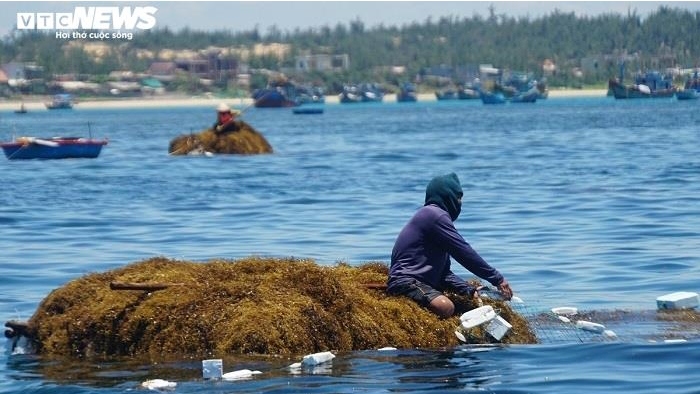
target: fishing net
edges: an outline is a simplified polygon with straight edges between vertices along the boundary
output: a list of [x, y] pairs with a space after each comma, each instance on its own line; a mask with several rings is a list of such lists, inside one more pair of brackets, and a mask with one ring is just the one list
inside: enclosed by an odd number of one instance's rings
[[568, 308], [548, 307], [535, 302], [511, 303], [511, 307], [527, 321], [539, 343], [546, 344], [613, 342], [657, 342], [687, 340], [700, 338], [700, 314], [694, 309], [672, 310], [624, 310], [620, 309], [606, 310], [579, 311], [575, 308], [575, 313], [554, 313], [558, 309], [572, 309]]

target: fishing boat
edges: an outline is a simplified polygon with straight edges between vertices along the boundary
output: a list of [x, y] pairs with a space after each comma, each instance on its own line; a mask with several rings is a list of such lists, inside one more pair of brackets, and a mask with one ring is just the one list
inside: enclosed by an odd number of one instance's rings
[[314, 86], [310, 87], [304, 86], [297, 86], [297, 92], [298, 102], [303, 105], [304, 104], [321, 104], [325, 103], [325, 93], [323, 87]]
[[480, 93], [477, 87], [465, 87], [461, 86], [456, 89], [449, 89], [441, 91], [436, 91], [435, 93], [437, 100], [454, 100], [456, 99], [463, 100], [480, 99]]
[[503, 93], [499, 92], [480, 91], [480, 98], [484, 104], [506, 104], [506, 99]]
[[378, 102], [383, 102], [384, 93], [382, 89], [378, 84], [372, 83], [365, 83], [358, 85], [345, 85], [339, 96], [339, 101], [342, 103]]
[[694, 100], [700, 98], [700, 93], [698, 90], [694, 89], [691, 88], [687, 89], [684, 88], [677, 91], [676, 92], [676, 98], [679, 100]]
[[696, 70], [688, 79], [684, 85], [683, 89], [679, 89], [676, 93], [676, 98], [679, 100], [692, 100], [700, 98], [700, 78]]
[[458, 99], [463, 100], [479, 99], [480, 97], [480, 92], [475, 88], [467, 87], [463, 87], [465, 88], [460, 88], [457, 93], [458, 95]]
[[617, 99], [651, 98], [673, 98], [677, 90], [675, 86], [670, 86], [662, 88], [652, 88], [651, 86], [644, 84], [639, 84], [625, 85], [614, 78], [609, 81], [609, 89], [614, 97]]
[[676, 94], [677, 88], [672, 83], [672, 79], [664, 75], [657, 71], [649, 71], [645, 73], [639, 73], [635, 76], [633, 84], [627, 85], [623, 83], [624, 71], [624, 63], [620, 67], [619, 77], [610, 79], [608, 83], [609, 92], [617, 99], [652, 98], [672, 98]]
[[404, 83], [401, 87], [399, 92], [396, 97], [397, 102], [417, 102], [417, 94], [415, 85], [411, 83]]
[[[539, 99], [546, 99], [548, 96], [548, 90], [546, 81], [542, 80], [538, 81], [532, 74], [523, 72], [511, 72], [509, 76], [503, 80], [495, 81], [493, 91], [502, 93], [506, 99], [515, 102], [533, 102]], [[536, 97], [531, 97], [536, 94]]]
[[0, 144], [6, 156], [9, 160], [30, 159], [53, 159], [76, 158], [94, 158], [98, 157], [101, 151], [102, 147], [108, 143], [108, 139], [96, 139], [76, 137], [54, 137], [45, 139], [34, 137], [19, 137], [10, 142], [5, 142]]
[[266, 108], [295, 107], [301, 105], [301, 99], [296, 85], [293, 83], [285, 79], [280, 79], [269, 82], [266, 88], [255, 90], [252, 95], [254, 102], [254, 106], [258, 108]]
[[301, 106], [303, 107], [295, 108], [292, 110], [293, 114], [307, 114], [305, 115], [314, 114], [323, 114], [324, 110], [323, 108], [319, 107], [307, 107]]
[[436, 99], [440, 101], [445, 100], [454, 100], [458, 99], [458, 94], [455, 90], [449, 89], [448, 90], [438, 91], [435, 92]]
[[58, 94], [53, 96], [53, 98], [51, 102], [45, 104], [48, 109], [71, 109], [73, 106], [73, 99], [71, 95], [67, 94]]
[[537, 88], [533, 88], [528, 91], [524, 92], [520, 92], [510, 98], [511, 103], [535, 103], [540, 96], [540, 92]]

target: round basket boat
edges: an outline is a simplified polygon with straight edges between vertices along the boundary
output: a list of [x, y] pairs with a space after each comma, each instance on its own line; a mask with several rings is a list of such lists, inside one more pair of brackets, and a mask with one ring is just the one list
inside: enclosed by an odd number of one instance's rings
[[169, 147], [169, 153], [172, 155], [200, 155], [223, 154], [257, 154], [272, 153], [273, 149], [264, 136], [247, 123], [241, 120], [236, 120], [238, 130], [224, 133], [216, 133], [210, 129], [205, 129], [198, 133], [187, 134], [178, 136], [171, 141]]

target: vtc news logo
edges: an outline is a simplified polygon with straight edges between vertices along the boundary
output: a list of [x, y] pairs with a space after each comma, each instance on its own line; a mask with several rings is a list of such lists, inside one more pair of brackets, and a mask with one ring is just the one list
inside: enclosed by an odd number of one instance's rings
[[145, 30], [153, 28], [156, 24], [155, 14], [157, 11], [157, 7], [133, 7], [89, 7], [75, 7], [72, 13], [47, 12], [27, 13], [17, 13], [17, 30], [66, 30], [87, 29], [132, 30], [136, 29]]

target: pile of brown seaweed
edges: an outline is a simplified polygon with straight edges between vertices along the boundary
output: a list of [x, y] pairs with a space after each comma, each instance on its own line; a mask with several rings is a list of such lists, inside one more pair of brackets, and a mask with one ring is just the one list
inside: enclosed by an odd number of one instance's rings
[[[213, 260], [206, 262], [186, 262], [159, 257], [129, 264], [109, 272], [88, 274], [52, 291], [42, 302], [23, 330], [38, 354], [79, 357], [140, 356], [153, 358], [178, 357], [205, 357], [240, 354], [293, 356], [310, 352], [363, 350], [390, 346], [400, 348], [432, 348], [451, 347], [459, 344], [454, 332], [459, 324], [459, 313], [475, 308], [473, 299], [451, 295], [457, 306], [457, 316], [442, 320], [405, 297], [388, 296], [382, 287], [387, 278], [388, 266], [379, 262], [369, 262], [355, 267], [341, 262], [333, 266], [322, 266], [311, 260], [252, 257], [238, 260]], [[536, 339], [525, 320], [502, 301], [486, 299], [514, 328], [502, 339], [501, 343], [535, 343]], [[469, 339], [479, 343], [495, 343], [484, 330], [477, 328], [469, 333]]]
[[241, 120], [237, 120], [238, 130], [230, 132], [218, 134], [210, 129], [206, 129], [198, 133], [187, 134], [176, 137], [170, 143], [168, 152], [172, 155], [186, 155], [211, 153], [216, 154], [255, 154], [272, 153], [273, 149], [264, 136], [247, 123]]

